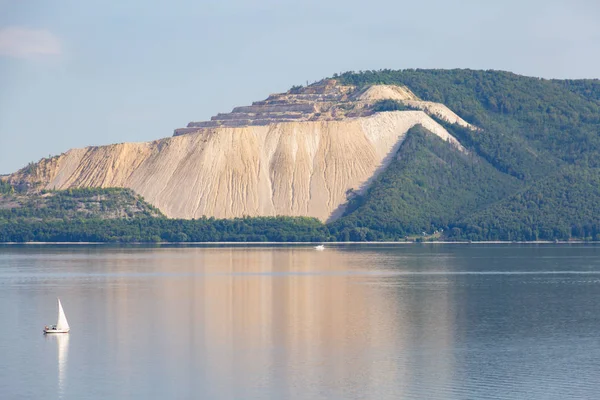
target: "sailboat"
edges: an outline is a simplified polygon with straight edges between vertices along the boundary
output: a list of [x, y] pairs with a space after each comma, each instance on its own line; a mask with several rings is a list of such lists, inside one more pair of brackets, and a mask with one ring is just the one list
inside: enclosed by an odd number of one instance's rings
[[45, 326], [44, 331], [45, 334], [52, 333], [67, 333], [71, 330], [67, 321], [67, 320], [59, 298], [58, 301], [58, 320], [56, 324], [57, 325]]

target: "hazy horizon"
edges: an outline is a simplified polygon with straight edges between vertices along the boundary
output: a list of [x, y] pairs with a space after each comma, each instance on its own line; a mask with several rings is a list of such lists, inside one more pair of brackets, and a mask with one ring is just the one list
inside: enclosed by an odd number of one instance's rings
[[0, 139], [0, 174], [11, 173], [31, 162], [78, 147], [124, 142], [148, 141], [172, 135], [173, 129], [266, 97], [271, 93], [286, 91], [293, 85], [309, 83], [345, 71], [418, 68], [505, 70], [521, 75], [558, 79], [600, 78], [600, 26], [595, 22], [600, 16], [600, 4], [587, 0], [565, 1], [531, 1], [526, 4], [512, 0], [497, 4], [485, 4], [472, 0], [460, 1], [458, 6], [439, 0], [421, 4], [377, 0], [366, 6], [356, 1], [313, 1], [282, 5], [272, 0], [219, 2], [207, 1], [145, 7], [143, 2], [108, 4], [94, 0], [84, 4], [65, 0], [21, 2], [0, 0]]

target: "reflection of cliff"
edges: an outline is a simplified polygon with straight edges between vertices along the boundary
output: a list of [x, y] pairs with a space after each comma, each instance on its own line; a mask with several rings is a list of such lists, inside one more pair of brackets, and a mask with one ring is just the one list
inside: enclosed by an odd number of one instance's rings
[[422, 376], [414, 372], [426, 370], [428, 376], [436, 376], [439, 384], [450, 382], [452, 375], [452, 359], [443, 355], [453, 340], [452, 292], [449, 285], [442, 285], [433, 290], [418, 286], [423, 277], [396, 275], [394, 268], [373, 276], [373, 269], [363, 267], [379, 263], [375, 259], [381, 253], [355, 252], [331, 248], [319, 253], [309, 248], [191, 248], [187, 249], [160, 249], [114, 257], [112, 271], [118, 274], [111, 282], [107, 319], [119, 325], [108, 333], [119, 346], [117, 364], [136, 370], [147, 359], [160, 360], [160, 364], [147, 368], [158, 369], [167, 379], [180, 379], [172, 383], [218, 398], [252, 398], [267, 387], [279, 398], [316, 398], [338, 396], [349, 398], [385, 398], [384, 390], [393, 390], [395, 394], [409, 393]]
[[[358, 266], [370, 263], [369, 256], [334, 250], [318, 253], [308, 249], [202, 249], [186, 266], [179, 264], [177, 271], [195, 271], [209, 276], [170, 280], [165, 289], [165, 298], [169, 299], [168, 311], [164, 316], [167, 326], [186, 326], [193, 321], [191, 330], [178, 338], [179, 357], [189, 358], [190, 366], [205, 358], [211, 361], [209, 379], [217, 383], [222, 376], [237, 380], [243, 387], [252, 386], [255, 381], [277, 381], [281, 387], [298, 388], [321, 382], [323, 387], [306, 387], [307, 391], [328, 391], [332, 382], [341, 382], [357, 396], [369, 397], [380, 385], [395, 385], [397, 393], [401, 393], [408, 381], [414, 381], [413, 368], [429, 359], [412, 347], [424, 337], [435, 346], [427, 352], [442, 352], [452, 339], [452, 316], [448, 311], [449, 293], [445, 291], [434, 292], [381, 287], [397, 277], [364, 277], [369, 271]], [[450, 379], [451, 364], [444, 360], [424, 367], [433, 369], [441, 382]], [[405, 355], [405, 360], [390, 359], [388, 355], [400, 353]], [[183, 298], [187, 306], [174, 313]], [[227, 382], [220, 382], [221, 390], [228, 390]], [[282, 399], [292, 393], [281, 393]]]
[[[372, 286], [358, 284], [356, 277], [348, 273], [357, 271], [347, 254], [333, 250], [320, 253], [309, 248], [299, 249], [213, 249], [200, 250], [195, 261], [197, 267], [179, 265], [178, 270], [192, 268], [209, 276], [170, 280], [165, 287], [165, 296], [171, 304], [164, 304], [170, 311], [164, 317], [167, 326], [187, 326], [192, 321], [193, 330], [182, 332], [173, 348], [180, 352], [177, 357], [189, 358], [191, 353], [190, 365], [205, 359], [210, 360], [209, 380], [224, 390], [228, 390], [227, 383], [218, 381], [225, 376], [238, 381], [237, 386], [251, 386], [254, 381], [275, 380], [285, 387], [304, 385], [306, 380], [324, 380], [330, 382], [362, 374], [372, 347], [388, 346], [396, 342], [402, 327], [398, 327], [397, 312], [393, 299], [377, 293]], [[367, 373], [379, 376], [394, 374], [393, 368], [386, 364], [381, 371], [376, 368]], [[323, 377], [322, 365], [332, 363]], [[186, 307], [179, 307], [180, 312], [172, 313], [180, 303], [187, 303]]]

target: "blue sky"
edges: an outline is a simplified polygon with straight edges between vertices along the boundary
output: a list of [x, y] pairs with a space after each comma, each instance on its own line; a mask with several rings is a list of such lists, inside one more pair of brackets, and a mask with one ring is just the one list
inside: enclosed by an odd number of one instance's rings
[[358, 1], [354, 0], [288, 1], [260, 0], [154, 2], [150, 1], [0, 0], [0, 173], [10, 173], [33, 161], [77, 147], [132, 141], [146, 141], [172, 135], [173, 129], [264, 97], [297, 84], [315, 81], [339, 71], [389, 68], [449, 68], [498, 69], [547, 78], [600, 78], [600, 3], [596, 0], [506, 0], [492, 4], [479, 0], [430, 0], [426, 2], [390, 0]]

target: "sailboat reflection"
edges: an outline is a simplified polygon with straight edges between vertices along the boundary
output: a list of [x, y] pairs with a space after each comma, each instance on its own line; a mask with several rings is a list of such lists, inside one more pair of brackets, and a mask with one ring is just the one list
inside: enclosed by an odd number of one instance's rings
[[68, 355], [69, 339], [70, 335], [45, 335], [46, 340], [51, 341], [56, 341], [57, 345], [58, 374], [58, 389], [61, 398], [64, 392], [65, 386]]

